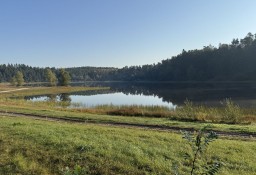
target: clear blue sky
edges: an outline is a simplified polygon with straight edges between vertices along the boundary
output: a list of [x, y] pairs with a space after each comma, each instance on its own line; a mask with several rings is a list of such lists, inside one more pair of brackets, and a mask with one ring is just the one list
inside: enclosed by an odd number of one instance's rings
[[249, 32], [256, 33], [256, 14], [255, 10], [256, 4], [256, 0], [138, 0], [0, 0], [0, 64], [15, 63], [20, 63], [42, 67], [48, 66], [63, 67], [86, 66], [111, 66], [118, 67], [156, 63], [162, 60], [179, 54], [182, 50], [198, 49], [210, 44], [216, 46], [220, 43], [230, 43], [233, 38], [242, 38]]

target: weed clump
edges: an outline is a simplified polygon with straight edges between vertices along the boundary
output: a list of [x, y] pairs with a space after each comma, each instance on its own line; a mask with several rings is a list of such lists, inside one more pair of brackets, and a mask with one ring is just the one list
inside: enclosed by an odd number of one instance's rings
[[[206, 153], [207, 148], [209, 144], [218, 138], [217, 134], [215, 132], [211, 131], [207, 132], [207, 128], [210, 126], [205, 126], [197, 132], [196, 133], [188, 132], [187, 131], [183, 132], [183, 139], [185, 139], [189, 145], [189, 148], [187, 152], [184, 152], [184, 159], [183, 165], [187, 166], [190, 173], [189, 174], [191, 175], [196, 174], [213, 175], [217, 173], [220, 169], [222, 164], [219, 160], [214, 160], [209, 157]], [[180, 175], [179, 171], [178, 166], [174, 166], [173, 168], [174, 172], [175, 175]]]
[[218, 123], [237, 124], [241, 123], [245, 123], [246, 118], [243, 118], [244, 114], [241, 108], [237, 105], [230, 99], [226, 99], [223, 101], [221, 101], [222, 107], [212, 107], [198, 106], [194, 105], [191, 101], [187, 100], [185, 101], [183, 106], [177, 107], [174, 114], [174, 119], [180, 120], [191, 121], [204, 121]]
[[239, 106], [235, 104], [234, 103], [231, 99], [226, 99], [222, 102], [221, 102], [225, 107], [224, 106], [224, 111], [222, 115], [222, 121], [224, 121], [226, 123], [231, 123], [233, 124], [240, 123], [242, 118], [242, 114], [241, 110]]
[[197, 120], [198, 108], [195, 106], [194, 106], [192, 102], [188, 100], [185, 100], [184, 105], [180, 107], [177, 108], [175, 112], [175, 116], [179, 121], [179, 119], [184, 120], [193, 121]]

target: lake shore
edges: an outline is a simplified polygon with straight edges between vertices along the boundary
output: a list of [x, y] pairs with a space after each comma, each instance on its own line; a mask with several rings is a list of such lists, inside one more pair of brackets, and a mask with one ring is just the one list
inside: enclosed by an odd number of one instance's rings
[[[75, 108], [71, 108], [67, 106], [66, 102], [46, 101], [29, 101], [17, 98], [22, 96], [66, 93], [83, 91], [98, 90], [105, 90], [109, 88], [93, 87], [30, 87], [32, 88], [19, 90], [14, 88], [10, 91], [0, 95], [0, 132], [0, 144], [3, 149], [1, 154], [3, 158], [0, 161], [4, 168], [0, 168], [0, 173], [13, 173], [20, 172], [27, 174], [33, 172], [39, 174], [63, 174], [65, 167], [69, 167], [72, 171], [78, 165], [90, 174], [97, 173], [106, 173], [110, 174], [123, 173], [139, 174], [156, 172], [154, 173], [170, 174], [172, 171], [171, 166], [176, 162], [182, 162], [182, 156], [178, 155], [187, 149], [182, 138], [180, 131], [194, 132], [209, 124], [209, 131], [214, 131], [219, 134], [220, 139], [210, 148], [209, 155], [215, 156], [218, 152], [218, 159], [232, 166], [223, 167], [220, 172], [222, 174], [233, 173], [231, 174], [252, 173], [256, 171], [253, 166], [254, 150], [256, 131], [255, 118], [256, 110], [239, 108], [229, 100], [223, 108], [213, 108], [198, 106], [188, 101], [183, 106], [176, 109], [175, 110], [159, 106], [128, 106], [100, 105], [93, 108], [80, 108], [79, 105]], [[242, 164], [238, 157], [243, 157], [247, 164], [243, 164], [243, 168], [232, 168]], [[238, 117], [235, 121], [225, 118], [229, 113], [233, 117]], [[146, 164], [151, 170], [140, 168]], [[223, 145], [230, 148], [228, 150], [222, 149]], [[127, 154], [121, 150], [126, 150], [129, 147]], [[154, 153], [154, 164], [151, 159]], [[245, 146], [247, 151], [242, 151]], [[229, 158], [232, 153], [233, 159]], [[77, 156], [83, 159], [76, 159]], [[183, 168], [183, 172], [188, 171]], [[128, 142], [123, 144], [124, 140]], [[239, 155], [236, 150], [239, 149]], [[8, 164], [13, 166], [4, 166]], [[132, 147], [136, 147], [135, 151]], [[172, 151], [168, 150], [172, 147]]]

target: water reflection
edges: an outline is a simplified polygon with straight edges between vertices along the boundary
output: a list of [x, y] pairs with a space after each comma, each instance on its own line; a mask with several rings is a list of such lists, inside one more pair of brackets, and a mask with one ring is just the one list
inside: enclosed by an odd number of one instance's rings
[[183, 104], [186, 98], [196, 104], [211, 106], [221, 106], [220, 101], [230, 98], [236, 103], [244, 107], [251, 107], [256, 106], [256, 83], [247, 83], [249, 82], [241, 83], [170, 83], [138, 82], [134, 83], [128, 82], [87, 82], [85, 85], [84, 83], [72, 84], [75, 86], [79, 86], [83, 85], [88, 86], [105, 86], [112, 87], [108, 90], [87, 91], [68, 94], [50, 95], [46, 96], [28, 97], [24, 97], [27, 99], [39, 100], [40, 101], [44, 100], [65, 102], [67, 106], [74, 102], [89, 106], [109, 104], [120, 105], [130, 105], [134, 104], [139, 105], [158, 105], [172, 107]]
[[118, 92], [108, 91], [108, 93], [96, 93], [101, 91], [93, 91], [89, 93], [86, 91], [87, 92], [83, 92], [68, 94], [61, 94], [54, 96], [50, 95], [25, 97], [25, 99], [29, 100], [38, 101], [49, 101], [58, 102], [61, 106], [66, 107], [92, 107], [100, 105], [132, 105], [153, 106], [164, 106], [169, 108], [173, 108], [177, 107], [170, 102], [165, 102], [160, 98], [156, 96], [135, 95], [133, 94], [125, 94], [121, 92]]
[[205, 83], [200, 83], [196, 82], [192, 83], [181, 82], [167, 82], [163, 83], [155, 82], [118, 82], [88, 82], [85, 86], [107, 86], [111, 87], [111, 91], [116, 92], [122, 92], [126, 94], [156, 96], [163, 99], [164, 102], [170, 102], [176, 105], [183, 105], [186, 98], [196, 104], [204, 105], [209, 106], [221, 106], [220, 102], [227, 98], [231, 98], [234, 102], [244, 107], [252, 107], [256, 106], [256, 82], [227, 82]]
[[53, 102], [57, 101], [57, 94], [51, 94], [46, 97], [48, 97], [48, 101], [53, 101]]
[[69, 94], [65, 93], [61, 94], [59, 96], [60, 101], [67, 102], [71, 102], [71, 99]]

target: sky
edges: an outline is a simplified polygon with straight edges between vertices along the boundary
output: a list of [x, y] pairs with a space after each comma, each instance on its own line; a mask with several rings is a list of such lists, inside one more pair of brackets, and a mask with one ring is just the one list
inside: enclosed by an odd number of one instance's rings
[[255, 10], [256, 4], [255, 0], [166, 0], [0, 0], [0, 64], [24, 64], [39, 67], [73, 67], [86, 66], [109, 67], [119, 67], [157, 63], [163, 60], [179, 54], [183, 50], [200, 49], [210, 44], [217, 46], [221, 43], [230, 43], [233, 38], [243, 38], [249, 32], [256, 33], [256, 14]]

